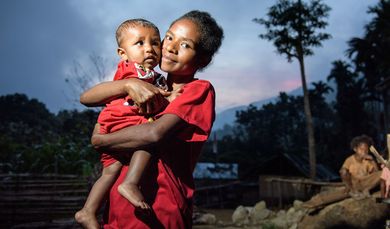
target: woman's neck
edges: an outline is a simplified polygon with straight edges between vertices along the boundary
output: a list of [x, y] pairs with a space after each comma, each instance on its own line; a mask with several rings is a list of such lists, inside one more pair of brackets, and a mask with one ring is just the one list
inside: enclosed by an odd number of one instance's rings
[[186, 84], [194, 80], [194, 75], [188, 75], [182, 76], [184, 75], [178, 75], [168, 74], [167, 78], [168, 84], [171, 90], [173, 91], [177, 90], [182, 87]]

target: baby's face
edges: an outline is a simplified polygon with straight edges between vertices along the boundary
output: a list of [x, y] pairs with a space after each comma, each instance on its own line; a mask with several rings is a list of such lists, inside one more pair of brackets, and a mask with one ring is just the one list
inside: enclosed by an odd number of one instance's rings
[[160, 62], [161, 54], [161, 41], [158, 32], [151, 28], [140, 26], [135, 26], [137, 27], [132, 27], [123, 32], [123, 38], [120, 48], [124, 50], [124, 54], [120, 55], [123, 60], [127, 60], [132, 61], [141, 65], [148, 69], [153, 69]]

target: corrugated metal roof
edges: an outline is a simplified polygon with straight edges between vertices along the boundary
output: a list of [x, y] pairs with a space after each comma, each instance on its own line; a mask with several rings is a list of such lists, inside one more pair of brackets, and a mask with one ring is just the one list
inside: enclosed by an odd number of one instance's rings
[[236, 163], [228, 164], [230, 163], [208, 163], [200, 162], [196, 164], [196, 166], [193, 175], [195, 179], [238, 179], [238, 164]]
[[[295, 167], [308, 177], [310, 176], [310, 168], [309, 161], [307, 157], [283, 153], [282, 155], [294, 164]], [[339, 179], [339, 175], [330, 169], [325, 166], [321, 164], [317, 163], [316, 168], [316, 179], [319, 180], [328, 181], [335, 180]]]

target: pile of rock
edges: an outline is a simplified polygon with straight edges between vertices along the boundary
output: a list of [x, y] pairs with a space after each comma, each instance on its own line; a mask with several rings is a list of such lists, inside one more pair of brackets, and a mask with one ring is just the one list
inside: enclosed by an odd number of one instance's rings
[[261, 201], [253, 206], [238, 206], [232, 214], [232, 221], [228, 222], [224, 222], [218, 219], [215, 215], [205, 212], [195, 217], [194, 224], [200, 224], [213, 225], [213, 228], [269, 228], [292, 229], [310, 229], [314, 228], [318, 229], [333, 228], [384, 228], [386, 220], [390, 218], [388, 205], [376, 202], [374, 197], [361, 200], [356, 200], [349, 198], [329, 205], [321, 209], [316, 210], [304, 208], [301, 201], [295, 200], [291, 208], [275, 211], [268, 209], [265, 202]]
[[234, 225], [238, 226], [259, 225], [273, 225], [279, 228], [287, 228], [292, 229], [297, 228], [298, 224], [307, 213], [308, 211], [302, 207], [302, 202], [298, 200], [295, 200], [292, 207], [287, 210], [280, 210], [276, 212], [271, 210], [267, 209], [265, 201], [260, 201], [253, 207], [247, 207], [241, 206], [237, 207], [232, 216], [232, 220]]
[[316, 214], [310, 214], [305, 216], [299, 224], [299, 229], [309, 229], [314, 228], [318, 229], [335, 228], [385, 228], [386, 220], [390, 219], [389, 210], [388, 205], [383, 203], [377, 203], [374, 197], [360, 200], [356, 200], [349, 198], [344, 200], [327, 206]]

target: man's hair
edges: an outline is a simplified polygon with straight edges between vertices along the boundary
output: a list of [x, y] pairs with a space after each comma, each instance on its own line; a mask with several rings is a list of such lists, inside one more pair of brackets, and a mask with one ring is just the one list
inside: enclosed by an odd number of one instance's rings
[[116, 31], [116, 40], [119, 48], [123, 38], [123, 32], [130, 28], [133, 28], [137, 26], [141, 26], [154, 29], [157, 33], [158, 34], [160, 34], [159, 29], [151, 22], [147, 20], [139, 18], [135, 18], [137, 19], [130, 19], [123, 22], [119, 25]]
[[196, 10], [194, 10], [185, 14], [174, 21], [170, 26], [170, 27], [178, 21], [183, 19], [187, 19], [193, 22], [197, 25], [199, 32], [200, 36], [200, 40], [197, 49], [200, 53], [202, 55], [212, 58], [215, 53], [217, 52], [221, 45], [222, 41], [224, 37], [223, 30], [217, 23], [216, 21], [209, 13]]
[[361, 144], [364, 143], [368, 145], [369, 146], [370, 146], [374, 143], [373, 142], [372, 138], [366, 135], [359, 135], [361, 136], [357, 136], [352, 139], [350, 145], [351, 149], [353, 150]]

